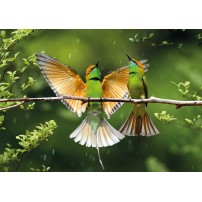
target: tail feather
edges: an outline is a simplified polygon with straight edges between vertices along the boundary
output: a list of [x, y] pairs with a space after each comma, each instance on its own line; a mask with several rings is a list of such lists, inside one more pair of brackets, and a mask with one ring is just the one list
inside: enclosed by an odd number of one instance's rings
[[123, 135], [118, 131], [111, 126], [105, 119], [100, 120], [98, 128], [96, 132], [97, 133], [94, 133], [90, 125], [90, 122], [88, 117], [86, 117], [83, 121], [78, 127], [79, 128], [75, 129], [70, 136], [70, 138], [74, 138], [75, 143], [76, 142], [78, 142], [82, 145], [86, 145], [88, 147], [97, 147], [97, 148], [101, 147], [105, 147], [113, 145], [117, 143], [122, 139], [124, 138], [124, 135]]
[[132, 136], [140, 136], [138, 135], [145, 136], [152, 136], [160, 133], [159, 132], [159, 131], [153, 123], [146, 110], [143, 116], [137, 114], [133, 111], [132, 111], [125, 122], [119, 130], [122, 134]]

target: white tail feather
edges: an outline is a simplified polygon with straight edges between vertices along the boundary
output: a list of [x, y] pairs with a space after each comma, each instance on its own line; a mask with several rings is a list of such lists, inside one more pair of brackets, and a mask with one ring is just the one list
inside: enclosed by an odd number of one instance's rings
[[125, 122], [119, 130], [122, 134], [130, 136], [140, 136], [138, 135], [145, 136], [152, 136], [160, 133], [159, 132], [159, 131], [153, 123], [146, 110], [143, 116], [137, 115], [134, 111], [130, 113], [130, 114]]
[[105, 119], [100, 120], [98, 128], [96, 132], [97, 133], [94, 133], [90, 125], [90, 123], [88, 117], [86, 117], [80, 125], [74, 130], [70, 136], [70, 138], [74, 138], [75, 143], [76, 142], [78, 142], [82, 145], [86, 145], [88, 147], [105, 147], [113, 145], [117, 143], [122, 139], [124, 138], [124, 135], [123, 135], [118, 131], [111, 126]]

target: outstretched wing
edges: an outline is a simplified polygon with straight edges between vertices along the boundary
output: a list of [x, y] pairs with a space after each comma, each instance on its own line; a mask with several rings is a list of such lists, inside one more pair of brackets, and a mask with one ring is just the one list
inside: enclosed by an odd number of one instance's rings
[[[73, 70], [69, 67], [61, 63], [55, 59], [49, 56], [42, 53], [41, 52], [38, 56], [37, 54], [37, 60], [40, 66], [40, 68], [45, 78], [52, 89], [56, 94], [58, 96], [64, 95], [73, 96], [78, 96], [85, 97], [86, 95], [86, 86], [76, 71]], [[79, 116], [81, 116], [83, 111], [84, 112], [85, 112], [87, 104], [82, 105], [82, 101], [66, 99], [61, 101], [66, 105], [68, 109], [74, 112]]]
[[[129, 74], [129, 70], [127, 66], [126, 66], [110, 73], [104, 77], [102, 84], [103, 90], [103, 98], [128, 98], [128, 88], [127, 86]], [[109, 118], [111, 114], [112, 114], [124, 103], [122, 102], [102, 102], [102, 105], [103, 109], [108, 117]]]

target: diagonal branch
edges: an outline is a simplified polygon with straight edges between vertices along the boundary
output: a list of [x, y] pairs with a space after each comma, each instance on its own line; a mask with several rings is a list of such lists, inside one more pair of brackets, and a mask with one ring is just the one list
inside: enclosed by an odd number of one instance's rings
[[[0, 108], [0, 111], [8, 110], [19, 106], [25, 103], [25, 101], [21, 101], [21, 103], [20, 103], [6, 107], [2, 108]], [[1, 101], [0, 100], [0, 102], [1, 102]]]
[[90, 102], [128, 102], [137, 104], [144, 103], [157, 103], [175, 105], [177, 109], [178, 108], [185, 106], [202, 106], [202, 101], [195, 100], [193, 101], [185, 101], [177, 100], [165, 99], [161, 98], [151, 97], [147, 99], [134, 99], [110, 98], [91, 98], [75, 96], [60, 96], [56, 97], [50, 97], [30, 98], [14, 98], [4, 99], [0, 99], [0, 102], [23, 102], [19, 104], [18, 104], [3, 108], [0, 108], [0, 110], [5, 110], [13, 108], [18, 106], [27, 102], [38, 101], [47, 101], [62, 100], [66, 99], [79, 100], [83, 101], [83, 103]]

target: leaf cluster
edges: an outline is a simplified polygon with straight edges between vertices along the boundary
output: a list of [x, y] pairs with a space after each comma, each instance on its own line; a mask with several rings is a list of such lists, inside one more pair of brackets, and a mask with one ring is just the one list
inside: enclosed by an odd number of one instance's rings
[[18, 145], [19, 143], [20, 148], [11, 148], [13, 147], [9, 144], [7, 144], [7, 146], [2, 154], [0, 154], [0, 169], [4, 171], [7, 171], [12, 170], [11, 163], [14, 162], [18, 161], [19, 162], [26, 156], [24, 155], [30, 152], [30, 151], [40, 145], [41, 142], [45, 140], [46, 141], [48, 141], [48, 138], [53, 135], [53, 132], [54, 130], [57, 126], [55, 121], [54, 120], [50, 120], [44, 124], [40, 124], [38, 127], [37, 125], [33, 131], [26, 131], [25, 134], [21, 134], [17, 136], [16, 137], [17, 140], [19, 140]]
[[[14, 31], [9, 34], [5, 31], [0, 31], [0, 98], [6, 98], [17, 97], [21, 96], [26, 97], [26, 90], [30, 88], [35, 82], [34, 78], [30, 76], [30, 77], [23, 79], [23, 75], [26, 70], [34, 65], [36, 65], [36, 61], [35, 54], [23, 59], [22, 64], [17, 66], [16, 61], [20, 54], [20, 52], [15, 52], [14, 47], [20, 42], [32, 34], [36, 30], [30, 29], [20, 29], [15, 31]], [[5, 112], [0, 111], [0, 129], [5, 129], [4, 124], [5, 116]], [[0, 103], [0, 108], [5, 108], [17, 104], [17, 102]], [[21, 106], [22, 109], [33, 109], [34, 104], [32, 103], [30, 104]]]

